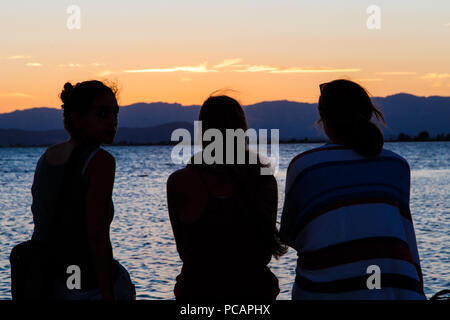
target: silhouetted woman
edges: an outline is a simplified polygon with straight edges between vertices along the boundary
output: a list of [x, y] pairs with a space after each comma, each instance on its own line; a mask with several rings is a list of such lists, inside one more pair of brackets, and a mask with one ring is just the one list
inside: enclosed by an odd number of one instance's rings
[[299, 154], [290, 162], [287, 173], [285, 199], [280, 231], [283, 242], [296, 249], [299, 255], [296, 271], [296, 277], [292, 293], [292, 299], [424, 299], [422, 275], [413, 224], [409, 207], [410, 189], [410, 169], [406, 160], [393, 152], [383, 149], [384, 138], [381, 131], [371, 120], [373, 116], [384, 122], [383, 115], [372, 103], [368, 94], [359, 84], [346, 80], [336, 80], [320, 86], [321, 94], [318, 105], [321, 123], [331, 143]]
[[[276, 227], [277, 209], [277, 183], [273, 175], [260, 175], [263, 165], [259, 159], [256, 164], [251, 164], [249, 150], [245, 150], [245, 164], [237, 164], [238, 153], [234, 152], [234, 164], [215, 164], [197, 163], [193, 157], [187, 167], [172, 173], [167, 182], [167, 192], [169, 213], [178, 251], [183, 264], [181, 272], [177, 277], [174, 291], [177, 300], [209, 300], [234, 299], [245, 300], [252, 299], [275, 300], [279, 292], [278, 280], [267, 266], [273, 256], [277, 258], [287, 250], [280, 244]], [[199, 119], [202, 123], [202, 135], [209, 129], [218, 129], [224, 138], [223, 143], [225, 145], [226, 129], [238, 129], [247, 130], [247, 123], [243, 109], [237, 101], [227, 96], [212, 96], [205, 101], [200, 111]], [[203, 158], [210, 142], [203, 142]], [[223, 146], [223, 160], [229, 151]]]
[[[34, 224], [33, 241], [48, 245], [49, 253], [47, 268], [50, 273], [51, 285], [48, 294], [51, 299], [132, 299], [136, 292], [127, 272], [114, 258], [109, 233], [110, 224], [113, 220], [114, 210], [112, 200], [112, 194], [115, 172], [115, 158], [100, 146], [104, 144], [112, 144], [116, 133], [119, 108], [116, 99], [115, 90], [99, 81], [86, 81], [74, 85], [65, 83], [61, 96], [65, 128], [71, 137], [68, 141], [49, 147], [39, 160], [37, 165], [32, 188], [33, 201], [32, 208]], [[78, 285], [75, 275], [81, 275]]]

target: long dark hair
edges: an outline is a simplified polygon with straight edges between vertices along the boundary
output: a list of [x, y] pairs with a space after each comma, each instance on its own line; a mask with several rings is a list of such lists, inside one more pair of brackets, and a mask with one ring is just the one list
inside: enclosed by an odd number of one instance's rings
[[384, 142], [384, 138], [382, 132], [378, 126], [371, 121], [373, 114], [380, 121], [385, 123], [383, 114], [372, 102], [366, 90], [358, 84], [348, 80], [340, 79], [321, 85], [321, 93], [318, 105], [320, 116], [320, 120], [327, 128], [331, 129], [333, 136], [341, 141], [346, 145], [365, 157], [370, 157], [378, 155], [382, 150]]
[[[287, 252], [287, 248], [280, 242], [278, 230], [271, 217], [271, 213], [264, 210], [256, 210], [258, 202], [261, 201], [257, 194], [259, 178], [261, 177], [261, 168], [268, 167], [271, 165], [265, 160], [263, 161], [259, 155], [252, 153], [257, 163], [251, 163], [250, 159], [252, 152], [246, 146], [245, 153], [245, 164], [239, 164], [236, 162], [237, 148], [237, 144], [235, 139], [234, 161], [233, 164], [216, 164], [209, 165], [203, 164], [195, 164], [192, 157], [190, 166], [195, 167], [199, 167], [213, 173], [216, 176], [219, 183], [226, 175], [231, 178], [240, 196], [244, 201], [249, 213], [256, 215], [253, 220], [255, 224], [260, 226], [262, 236], [265, 237], [264, 243], [268, 244], [273, 256], [277, 259]], [[243, 109], [238, 101], [226, 95], [209, 96], [202, 106], [199, 115], [199, 121], [202, 121], [202, 134], [209, 129], [218, 129], [224, 138], [226, 135], [226, 129], [241, 129], [245, 132], [248, 128], [246, 117]], [[226, 159], [225, 140], [224, 142], [223, 158]], [[207, 146], [209, 142], [204, 142], [203, 147]]]

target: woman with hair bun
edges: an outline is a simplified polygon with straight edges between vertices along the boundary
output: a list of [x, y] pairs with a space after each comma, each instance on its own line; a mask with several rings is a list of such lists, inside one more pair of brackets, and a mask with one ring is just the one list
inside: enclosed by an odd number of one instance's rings
[[332, 143], [298, 154], [290, 163], [287, 172], [284, 207], [281, 220], [280, 233], [283, 242], [297, 250], [298, 256], [295, 281], [292, 292], [292, 299], [425, 299], [422, 275], [414, 228], [409, 207], [410, 193], [410, 169], [407, 161], [397, 154], [383, 148], [384, 141], [382, 132], [371, 120], [374, 116], [384, 123], [384, 116], [373, 104], [365, 89], [356, 83], [346, 80], [336, 80], [319, 86], [321, 93], [318, 105], [321, 125]]
[[[66, 83], [60, 95], [62, 102], [64, 126], [70, 137], [69, 140], [49, 147], [38, 161], [32, 187], [33, 202], [31, 207], [34, 221], [34, 229], [32, 240], [34, 251], [32, 261], [43, 269], [44, 273], [28, 277], [34, 282], [27, 285], [23, 295], [15, 295], [27, 299], [88, 300], [134, 299], [135, 290], [127, 271], [114, 259], [110, 239], [109, 230], [114, 214], [112, 195], [115, 172], [115, 159], [110, 153], [101, 148], [101, 144], [112, 144], [116, 133], [119, 109], [116, 98], [116, 90], [99, 81], [85, 81], [76, 84]], [[46, 248], [37, 252], [35, 248]]]

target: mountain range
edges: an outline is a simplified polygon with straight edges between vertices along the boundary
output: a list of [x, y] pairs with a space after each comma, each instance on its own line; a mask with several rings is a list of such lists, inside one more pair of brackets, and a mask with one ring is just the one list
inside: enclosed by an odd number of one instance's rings
[[[185, 128], [193, 133], [193, 121], [197, 120], [200, 107], [196, 105], [185, 106], [175, 103], [157, 103], [138, 103], [120, 107], [119, 120], [119, 127], [115, 141], [121, 143], [141, 144], [169, 142], [172, 131], [178, 128]], [[416, 135], [422, 131], [427, 131], [433, 136], [442, 133], [450, 133], [450, 97], [442, 97], [438, 96], [422, 97], [401, 93], [385, 97], [376, 97], [371, 100], [384, 112], [387, 126], [381, 126], [386, 138], [396, 137], [401, 133]], [[281, 100], [262, 102], [244, 107], [250, 128], [261, 129], [279, 129], [281, 140], [298, 139], [323, 139], [324, 135], [315, 123], [318, 118], [317, 104], [296, 102]], [[49, 145], [66, 139], [67, 135], [63, 129], [62, 110], [42, 107], [0, 114], [0, 146], [23, 145]]]

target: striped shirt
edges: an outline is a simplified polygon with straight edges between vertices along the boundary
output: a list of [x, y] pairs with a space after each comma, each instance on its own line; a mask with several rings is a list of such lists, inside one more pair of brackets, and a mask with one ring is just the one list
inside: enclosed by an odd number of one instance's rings
[[[292, 299], [425, 299], [422, 276], [413, 223], [409, 209], [410, 187], [410, 169], [406, 160], [393, 152], [384, 149], [376, 158], [365, 158], [343, 145], [327, 144], [297, 155], [290, 163], [287, 172], [284, 206], [281, 221], [280, 234], [285, 243], [297, 250], [298, 256], [295, 281], [292, 293]], [[369, 283], [376, 283], [371, 265], [379, 271], [380, 289], [372, 288]]]

